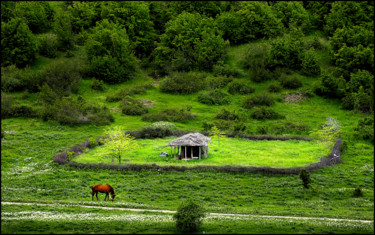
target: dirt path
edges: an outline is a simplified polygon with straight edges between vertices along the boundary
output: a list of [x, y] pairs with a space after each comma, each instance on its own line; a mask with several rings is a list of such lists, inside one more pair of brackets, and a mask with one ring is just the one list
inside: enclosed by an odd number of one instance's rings
[[[262, 215], [240, 214], [218, 213], [207, 213], [211, 215], [222, 216], [240, 216], [255, 217], [278, 218], [292, 219], [311, 220], [335, 221], [350, 222], [372, 223], [375, 221], [371, 220], [367, 220], [345, 219], [334, 218], [314, 217], [306, 217], [286, 216], [282, 216]], [[114, 210], [134, 211], [141, 212], [145, 212], [145, 211], [149, 212], [172, 213], [176, 213], [176, 211], [167, 210], [147, 209], [122, 208], [114, 207], [93, 206], [81, 205], [74, 205], [68, 204], [70, 205], [58, 204], [36, 203], [11, 202], [1, 202], [2, 205], [26, 205], [49, 206], [75, 206], [87, 208], [94, 208]]]

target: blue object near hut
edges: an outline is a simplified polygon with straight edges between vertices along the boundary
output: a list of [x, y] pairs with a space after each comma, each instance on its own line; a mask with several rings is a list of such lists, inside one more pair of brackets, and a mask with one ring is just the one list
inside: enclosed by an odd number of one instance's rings
[[166, 157], [169, 155], [169, 154], [165, 152], [161, 152], [159, 155], [159, 156]]

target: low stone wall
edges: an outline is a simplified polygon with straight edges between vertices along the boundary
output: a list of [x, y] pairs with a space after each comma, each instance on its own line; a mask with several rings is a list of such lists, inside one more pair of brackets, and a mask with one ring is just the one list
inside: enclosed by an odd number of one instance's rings
[[[186, 166], [162, 166], [155, 164], [126, 164], [122, 165], [112, 164], [100, 164], [82, 163], [72, 162], [69, 160], [67, 152], [74, 152], [76, 156], [83, 153], [85, 148], [91, 149], [92, 147], [88, 141], [86, 141], [79, 145], [74, 146], [67, 151], [54, 156], [54, 161], [59, 164], [67, 164], [72, 167], [81, 168], [106, 169], [139, 171], [142, 170], [185, 171], [189, 170], [202, 171], [231, 172], [247, 172], [267, 174], [299, 174], [301, 169], [305, 169], [310, 172], [314, 171], [326, 166], [330, 166], [335, 164], [342, 163], [340, 148], [342, 141], [341, 139], [337, 139], [336, 143], [328, 156], [321, 158], [319, 162], [313, 163], [303, 167], [281, 168], [266, 167], [244, 166], [229, 165], [219, 166], [201, 165], [188, 167]], [[310, 141], [310, 138], [296, 137], [283, 137], [261, 136], [247, 136], [244, 135], [240, 136], [227, 136], [230, 137], [237, 137], [256, 140], [301, 140]], [[98, 137], [97, 142], [101, 145], [103, 137]]]

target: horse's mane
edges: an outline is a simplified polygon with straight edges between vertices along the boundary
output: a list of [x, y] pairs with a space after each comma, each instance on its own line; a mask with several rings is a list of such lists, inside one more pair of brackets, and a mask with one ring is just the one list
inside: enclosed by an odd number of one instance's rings
[[114, 190], [112, 186], [108, 184], [107, 185], [109, 186], [110, 190], [110, 192], [114, 194]]

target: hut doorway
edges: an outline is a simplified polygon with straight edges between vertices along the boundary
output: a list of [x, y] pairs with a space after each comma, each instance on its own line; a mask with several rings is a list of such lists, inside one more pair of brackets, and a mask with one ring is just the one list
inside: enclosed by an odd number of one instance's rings
[[184, 158], [191, 158], [195, 157], [199, 158], [201, 156], [200, 152], [201, 150], [200, 146], [181, 146], [181, 157]]

